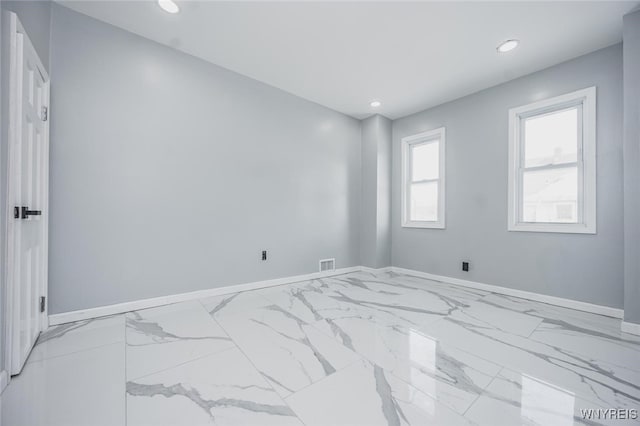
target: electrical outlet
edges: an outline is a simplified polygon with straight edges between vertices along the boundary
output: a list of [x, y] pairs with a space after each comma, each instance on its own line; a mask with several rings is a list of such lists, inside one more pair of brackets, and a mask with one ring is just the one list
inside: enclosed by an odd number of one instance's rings
[[469, 262], [463, 261], [462, 264], [462, 270], [466, 272], [470, 271], [469, 270]]
[[267, 259], [267, 252], [268, 251], [264, 250], [262, 252], [262, 261], [266, 261]]

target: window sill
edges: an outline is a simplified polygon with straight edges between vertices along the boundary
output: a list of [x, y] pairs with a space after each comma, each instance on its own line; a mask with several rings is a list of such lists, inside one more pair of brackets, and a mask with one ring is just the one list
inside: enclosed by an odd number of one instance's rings
[[550, 223], [513, 223], [508, 226], [508, 231], [523, 232], [557, 233], [588, 234], [597, 234], [595, 225], [579, 224], [566, 224], [560, 223], [556, 224]]
[[406, 221], [408, 222], [403, 222], [401, 226], [404, 228], [411, 228], [434, 229], [445, 229], [445, 224], [442, 222], [431, 222], [423, 221], [425, 222], [415, 221]]

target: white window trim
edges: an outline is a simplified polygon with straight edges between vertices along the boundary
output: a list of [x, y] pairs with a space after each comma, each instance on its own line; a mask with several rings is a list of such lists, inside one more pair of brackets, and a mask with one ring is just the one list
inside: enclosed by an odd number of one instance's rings
[[[509, 109], [509, 170], [508, 193], [508, 231], [596, 234], [596, 86], [566, 94], [515, 108]], [[529, 223], [521, 222], [519, 213], [520, 197], [520, 178], [522, 141], [520, 124], [523, 117], [544, 113], [546, 109], [550, 112], [578, 105], [582, 105], [582, 116], [578, 118], [582, 121], [582, 147], [578, 151], [578, 180], [579, 184], [578, 223]]]
[[[409, 228], [420, 228], [445, 229], [445, 202], [446, 198], [445, 171], [445, 153], [446, 149], [445, 126], [418, 134], [406, 137], [401, 139], [402, 149], [402, 157], [401, 220], [401, 226]], [[411, 171], [409, 165], [409, 158], [411, 146], [437, 140], [439, 140], [439, 166], [438, 189], [438, 221], [416, 221], [408, 220], [408, 204], [409, 200], [408, 187], [411, 180]]]

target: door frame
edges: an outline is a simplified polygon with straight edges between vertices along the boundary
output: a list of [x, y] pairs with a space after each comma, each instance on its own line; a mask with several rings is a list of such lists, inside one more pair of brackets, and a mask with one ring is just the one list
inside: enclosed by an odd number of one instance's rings
[[[15, 251], [16, 227], [13, 211], [16, 198], [14, 179], [14, 171], [18, 154], [14, 148], [16, 138], [21, 137], [22, 98], [21, 87], [18, 83], [21, 79], [22, 53], [18, 51], [17, 35], [22, 33], [25, 43], [31, 43], [27, 33], [14, 12], [5, 12], [3, 16], [3, 29], [8, 29], [5, 33], [8, 39], [9, 70], [8, 89], [9, 93], [8, 118], [8, 138], [6, 175], [7, 179], [6, 198], [5, 248], [4, 297], [4, 366], [9, 376], [14, 373], [13, 368], [15, 352], [13, 337], [14, 328], [19, 326], [15, 317], [14, 300], [18, 285], [15, 281], [16, 255]], [[48, 298], [48, 222], [49, 200], [48, 196], [49, 170], [49, 126], [50, 118], [49, 107], [50, 77], [38, 56], [38, 68], [43, 72], [45, 104], [47, 108], [48, 117], [44, 123], [43, 138], [43, 154], [44, 158], [42, 175], [44, 192], [41, 221], [43, 221], [44, 236], [43, 241], [43, 254], [45, 261], [42, 284], [39, 294]], [[39, 323], [42, 332], [48, 327], [48, 303], [45, 303], [45, 310], [40, 314]]]

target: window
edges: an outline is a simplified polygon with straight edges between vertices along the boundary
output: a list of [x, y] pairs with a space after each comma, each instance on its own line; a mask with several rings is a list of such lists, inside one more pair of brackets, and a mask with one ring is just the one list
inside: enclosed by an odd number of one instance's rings
[[590, 88], [509, 110], [509, 230], [517, 231], [583, 233], [596, 233], [596, 121], [596, 87]]
[[402, 167], [403, 178], [402, 189], [402, 226], [407, 227], [430, 228], [445, 228], [445, 128], [440, 128], [434, 130], [411, 136], [402, 139], [403, 162]]

